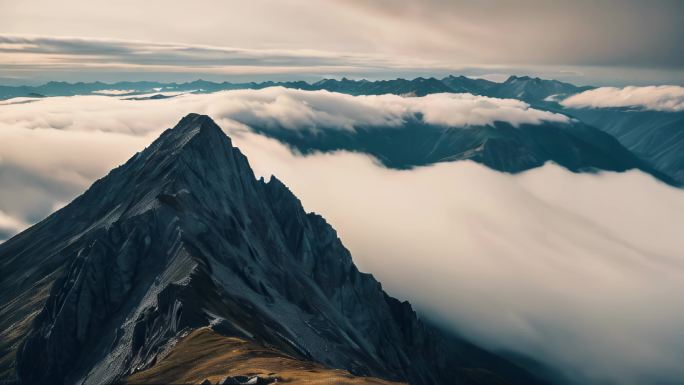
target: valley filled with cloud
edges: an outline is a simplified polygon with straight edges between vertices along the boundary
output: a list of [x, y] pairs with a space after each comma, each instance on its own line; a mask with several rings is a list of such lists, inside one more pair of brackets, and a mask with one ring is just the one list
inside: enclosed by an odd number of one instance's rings
[[[684, 192], [640, 171], [574, 173], [551, 163], [516, 175], [499, 172], [469, 161], [443, 163], [404, 170], [390, 170], [368, 155], [340, 151], [302, 155], [276, 140], [257, 134], [250, 126], [315, 133], [324, 130], [354, 131], [358, 125], [389, 131], [411, 118], [464, 130], [471, 126], [507, 122], [512, 125], [571, 122], [567, 115], [536, 109], [521, 101], [460, 94], [435, 94], [424, 97], [382, 96], [351, 96], [328, 92], [269, 88], [201, 94], [186, 94], [160, 100], [128, 100], [115, 96], [81, 96], [38, 99], [11, 99], [0, 106], [0, 239], [7, 238], [66, 204], [96, 180], [149, 144], [163, 131], [189, 112], [208, 114], [231, 136], [234, 145], [246, 154], [257, 176], [277, 175], [300, 199], [307, 210], [320, 213], [335, 227], [361, 270], [374, 274], [391, 294], [411, 301], [421, 314], [491, 349], [534, 357], [580, 384], [584, 380], [630, 384], [682, 378], [684, 306], [677, 296], [684, 290], [684, 241], [679, 230], [684, 228]], [[610, 97], [620, 98], [620, 90], [597, 89], [566, 99], [564, 103], [595, 107], [610, 104]], [[677, 103], [644, 97], [637, 91], [628, 103], [655, 108], [679, 108]], [[643, 92], [674, 94], [679, 91], [650, 89]]]

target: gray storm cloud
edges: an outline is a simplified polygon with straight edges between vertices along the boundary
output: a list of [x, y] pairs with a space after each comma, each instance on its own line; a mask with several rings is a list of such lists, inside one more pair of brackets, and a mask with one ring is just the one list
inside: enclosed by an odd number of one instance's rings
[[[249, 65], [256, 66], [311, 66], [320, 65], [335, 66], [341, 64], [339, 53], [299, 49], [251, 49], [184, 44], [164, 42], [148, 42], [132, 40], [16, 35], [0, 35], [0, 52], [6, 55], [15, 54], [23, 54], [25, 58], [30, 55], [45, 55], [51, 58], [52, 63], [43, 63], [29, 60], [25, 63], [48, 66], [69, 63], [69, 60], [87, 60], [94, 64], [102, 60], [107, 60], [113, 65], [119, 64], [140, 65], [161, 65], [214, 66], [228, 65], [245, 66]], [[354, 55], [346, 55], [346, 59], [352, 59]]]
[[[19, 75], [33, 72], [50, 71], [57, 73], [64, 71], [81, 71], [95, 73], [118, 71], [138, 73], [167, 73], [190, 72], [198, 74], [230, 75], [291, 73], [299, 74], [371, 71], [374, 67], [395, 68], [397, 62], [386, 56], [370, 53], [339, 52], [310, 49], [277, 49], [269, 48], [253, 49], [168, 42], [156, 42], [133, 40], [0, 34], [0, 75], [4, 73]], [[405, 59], [403, 65], [426, 65], [425, 61]]]
[[373, 15], [378, 27], [388, 37], [394, 33], [403, 38], [392, 42], [393, 46], [457, 60], [464, 57], [481, 64], [529, 64], [597, 66], [655, 67], [683, 68], [684, 54], [680, 47], [684, 29], [681, 18], [684, 13], [684, 3], [677, 0], [658, 0], [646, 2], [635, 0], [584, 0], [562, 1], [524, 0], [511, 1], [505, 0], [475, 1], [461, 0], [428, 0], [417, 3], [410, 0], [338, 0], [344, 4], [354, 6], [361, 12]]
[[684, 110], [684, 87], [671, 85], [672, 86], [646, 86], [640, 87], [630, 86], [621, 88], [611, 87], [602, 87], [582, 92], [565, 99], [560, 103], [566, 107], [577, 108], [635, 108], [648, 110], [678, 112]]
[[[51, 53], [56, 56], [41, 63], [48, 67], [64, 55], [78, 54], [79, 58], [68, 63], [74, 68], [87, 68], [81, 63], [96, 64], [93, 55], [102, 55], [132, 66], [141, 62], [180, 66], [249, 64], [260, 66], [298, 65], [313, 67], [318, 65], [363, 66], [368, 71], [374, 64], [348, 57], [351, 52], [361, 53], [364, 58], [383, 56], [382, 66], [391, 68], [410, 67], [420, 58], [436, 67], [530, 65], [599, 66], [684, 69], [684, 55], [682, 48], [684, 3], [678, 0], [576, 0], [572, 1], [510, 0], [469, 1], [465, 0], [429, 0], [418, 2], [406, 0], [323, 0], [319, 1], [293, 0], [282, 1], [254, 0], [246, 4], [200, 0], [190, 9], [187, 2], [176, 0], [139, 2], [132, 0], [123, 0], [94, 7], [87, 0], [65, 0], [58, 3], [47, 0], [33, 0], [29, 2], [6, 2], [0, 6], [0, 22], [4, 33], [21, 35], [36, 34], [45, 36], [37, 41], [0, 42], [0, 48], [15, 48], [21, 53]], [[152, 43], [113, 45], [97, 36], [121, 41], [144, 40]], [[209, 47], [249, 47], [258, 49], [206, 49]], [[300, 50], [316, 51], [320, 54], [294, 55]], [[79, 39], [56, 39], [55, 36], [75, 36]], [[264, 51], [263, 61], [259, 61], [259, 50]], [[274, 46], [285, 55], [274, 54]]]
[[[258, 91], [240, 91], [201, 95], [182, 95], [171, 99], [134, 101], [106, 96], [86, 96], [42, 99], [32, 103], [0, 105], [0, 231], [13, 230], [35, 221], [74, 197], [90, 183], [152, 141], [163, 128], [172, 126], [183, 115], [190, 112], [206, 113], [216, 119], [248, 157], [257, 175], [277, 175], [300, 197], [306, 209], [319, 212], [334, 225], [361, 269], [373, 273], [394, 294], [412, 301], [420, 311], [490, 348], [529, 354], [577, 379], [582, 385], [590, 380], [610, 384], [642, 384], [678, 380], [684, 376], [684, 334], [684, 307], [678, 295], [684, 291], [684, 239], [680, 234], [684, 224], [684, 192], [663, 184], [642, 172], [575, 174], [551, 164], [517, 175], [500, 173], [471, 162], [447, 163], [405, 171], [385, 169], [368, 156], [343, 152], [300, 156], [278, 142], [250, 132], [249, 125], [276, 122], [284, 129], [353, 129], [354, 124], [377, 124], [390, 129], [408, 115], [420, 111], [427, 120], [463, 122], [504, 119], [508, 110], [510, 120], [564, 119], [564, 115], [544, 115], [519, 102], [437, 95], [433, 99], [390, 97], [355, 97], [324, 92], [305, 92], [277, 88]], [[443, 107], [457, 111], [452, 116], [442, 115]]]

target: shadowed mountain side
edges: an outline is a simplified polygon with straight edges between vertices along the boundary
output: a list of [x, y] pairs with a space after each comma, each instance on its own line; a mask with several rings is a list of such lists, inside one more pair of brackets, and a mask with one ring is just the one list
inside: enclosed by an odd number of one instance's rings
[[628, 108], [603, 108], [599, 109], [568, 109], [563, 112], [577, 117], [617, 138], [621, 144], [646, 161], [659, 171], [673, 178], [680, 184], [684, 184], [684, 112], [651, 111]]
[[499, 171], [515, 173], [538, 167], [549, 161], [556, 163], [574, 172], [607, 170], [619, 172], [637, 168], [669, 184], [676, 184], [670, 177], [652, 167], [629, 151], [610, 135], [590, 126], [577, 122], [564, 123], [544, 122], [537, 124], [523, 124], [517, 127], [505, 122], [495, 122], [492, 126], [452, 127], [427, 124], [418, 118], [404, 122], [400, 127], [356, 127], [352, 130], [330, 129], [319, 129], [314, 132], [274, 127], [250, 126], [257, 132], [278, 140], [305, 154], [317, 151], [327, 152], [341, 150], [365, 153], [374, 156], [387, 167], [402, 169], [448, 161], [472, 160]]
[[17, 371], [23, 384], [109, 384], [152, 367], [182, 333], [212, 325], [224, 335], [236, 337], [275, 349], [296, 359], [311, 361], [359, 375], [420, 384], [492, 384], [542, 384], [536, 377], [501, 358], [422, 322], [408, 304], [388, 296], [373, 276], [359, 272], [334, 230], [318, 215], [304, 212], [299, 200], [276, 178], [256, 180], [245, 157], [213, 121], [205, 116], [189, 114], [146, 149], [93, 184], [84, 194], [45, 220], [0, 245], [2, 327], [16, 337], [2, 348], [4, 358], [17, 350]]

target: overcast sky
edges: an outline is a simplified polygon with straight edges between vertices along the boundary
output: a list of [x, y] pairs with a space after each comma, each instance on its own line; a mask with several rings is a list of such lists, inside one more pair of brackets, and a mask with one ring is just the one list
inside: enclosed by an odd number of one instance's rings
[[188, 80], [200, 77], [216, 80], [313, 79], [329, 76], [341, 76], [379, 78], [455, 73], [499, 78], [512, 73], [537, 75], [582, 83], [621, 85], [628, 84], [681, 84], [684, 80], [684, 51], [680, 48], [684, 33], [684, 2], [676, 0], [578, 0], [574, 1], [512, 0], [453, 1], [363, 0], [252, 0], [247, 2], [207, 0], [186, 1], [166, 0], [133, 1], [71, 0], [0, 0], [0, 84], [13, 84], [51, 80]]

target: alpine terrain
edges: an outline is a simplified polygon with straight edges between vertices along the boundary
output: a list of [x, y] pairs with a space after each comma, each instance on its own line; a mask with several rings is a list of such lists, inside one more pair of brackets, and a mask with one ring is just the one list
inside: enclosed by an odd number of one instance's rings
[[93, 184], [84, 194], [46, 219], [0, 245], [0, 368], [4, 377], [21, 384], [198, 383], [247, 382], [362, 383], [387, 384], [393, 380], [417, 385], [440, 384], [506, 384], [530, 385], [546, 383], [512, 363], [419, 319], [409, 303], [390, 297], [371, 275], [359, 272], [333, 228], [321, 216], [304, 211], [300, 202], [279, 179], [256, 179], [244, 155], [209, 117], [191, 113], [144, 150]]

